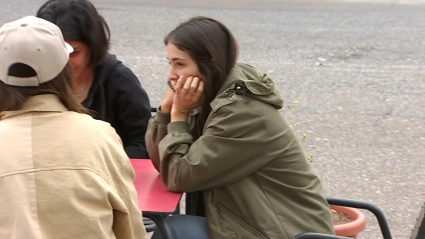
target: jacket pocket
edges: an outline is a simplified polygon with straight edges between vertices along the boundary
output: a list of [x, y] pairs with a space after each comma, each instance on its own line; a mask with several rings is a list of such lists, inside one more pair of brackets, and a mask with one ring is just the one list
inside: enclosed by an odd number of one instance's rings
[[[248, 237], [251, 238], [256, 238], [269, 239], [269, 238], [263, 235], [263, 234], [247, 223], [234, 213], [222, 204], [220, 202], [217, 207], [219, 211], [220, 212], [229, 219], [239, 227], [255, 237]], [[234, 231], [238, 231], [236, 228], [233, 228], [237, 230]], [[233, 225], [228, 225], [231, 226], [235, 226]], [[242, 234], [244, 234], [243, 231]], [[244, 238], [246, 237], [241, 237]]]

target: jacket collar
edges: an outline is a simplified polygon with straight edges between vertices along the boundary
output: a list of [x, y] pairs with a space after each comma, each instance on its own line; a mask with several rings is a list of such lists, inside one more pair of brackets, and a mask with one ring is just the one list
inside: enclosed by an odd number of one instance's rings
[[31, 112], [63, 112], [68, 110], [61, 102], [58, 96], [51, 94], [46, 94], [40, 95], [33, 96], [26, 100], [20, 110], [12, 111], [6, 111], [0, 112], [0, 120], [20, 115]]

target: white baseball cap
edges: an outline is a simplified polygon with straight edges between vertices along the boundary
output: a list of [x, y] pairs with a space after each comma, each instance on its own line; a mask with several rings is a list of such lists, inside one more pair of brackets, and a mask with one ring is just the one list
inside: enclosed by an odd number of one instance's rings
[[[0, 80], [8, 85], [25, 87], [36, 86], [51, 80], [61, 73], [67, 64], [69, 59], [69, 54], [73, 52], [73, 48], [64, 41], [61, 30], [54, 24], [43, 19], [32, 16], [28, 16], [5, 24], [0, 28]], [[38, 74], [34, 77], [19, 77], [9, 76], [9, 68], [16, 63], [21, 63], [30, 66]]]

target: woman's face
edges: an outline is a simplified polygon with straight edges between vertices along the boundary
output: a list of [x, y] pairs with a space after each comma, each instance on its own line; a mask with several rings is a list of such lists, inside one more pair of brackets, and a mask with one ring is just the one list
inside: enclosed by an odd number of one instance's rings
[[70, 54], [69, 61], [70, 64], [72, 69], [73, 77], [77, 79], [85, 79], [88, 75], [91, 70], [91, 69], [88, 65], [90, 55], [88, 47], [84, 42], [78, 41], [66, 40], [67, 43], [73, 47], [74, 51]]
[[182, 75], [186, 77], [191, 76], [195, 76], [203, 79], [203, 77], [200, 73], [196, 62], [192, 59], [188, 53], [179, 49], [172, 43], [168, 43], [166, 47], [167, 49], [167, 58], [169, 62], [170, 66], [170, 70], [167, 77], [171, 83], [174, 88], [178, 79]]

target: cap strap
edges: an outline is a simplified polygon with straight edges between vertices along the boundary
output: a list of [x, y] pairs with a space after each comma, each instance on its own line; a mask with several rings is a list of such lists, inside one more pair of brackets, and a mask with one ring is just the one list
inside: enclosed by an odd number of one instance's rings
[[24, 87], [39, 86], [39, 79], [37, 76], [31, 77], [20, 77], [8, 76], [6, 80], [6, 84], [15, 86]]

